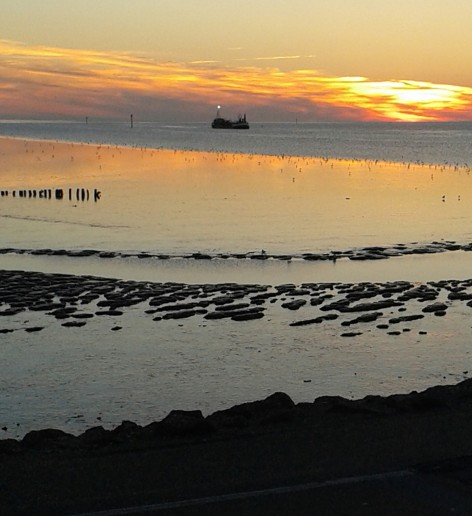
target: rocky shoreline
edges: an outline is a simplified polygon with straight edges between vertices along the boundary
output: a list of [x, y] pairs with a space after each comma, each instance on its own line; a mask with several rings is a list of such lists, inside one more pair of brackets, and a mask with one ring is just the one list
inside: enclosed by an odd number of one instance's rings
[[0, 440], [0, 453], [9, 455], [51, 450], [58, 452], [118, 451], [166, 446], [178, 443], [224, 439], [249, 436], [254, 434], [276, 432], [313, 425], [320, 429], [329, 418], [344, 418], [360, 417], [365, 418], [366, 430], [368, 434], [370, 423], [379, 418], [383, 420], [392, 416], [440, 414], [447, 418], [448, 411], [458, 409], [468, 413], [472, 410], [472, 379], [467, 379], [457, 384], [432, 387], [420, 392], [414, 391], [408, 394], [398, 394], [386, 396], [370, 395], [358, 400], [351, 400], [338, 396], [324, 396], [317, 398], [311, 403], [294, 403], [287, 394], [280, 392], [275, 393], [263, 400], [243, 403], [204, 417], [200, 410], [173, 410], [162, 420], [142, 426], [130, 421], [124, 421], [111, 431], [100, 425], [90, 428], [78, 436], [53, 428], [30, 431], [21, 440], [11, 439]]
[[435, 254], [450, 251], [472, 251], [472, 242], [460, 243], [454, 241], [442, 240], [428, 243], [413, 242], [408, 244], [399, 244], [387, 246], [370, 246], [337, 251], [332, 251], [317, 253], [285, 254], [275, 254], [264, 251], [232, 253], [217, 253], [195, 252], [181, 255], [164, 253], [136, 252], [138, 253], [88, 249], [80, 250], [52, 249], [48, 248], [40, 249], [0, 248], [0, 254], [13, 254], [39, 256], [61, 256], [74, 258], [87, 257], [96, 257], [105, 259], [120, 258], [132, 258], [165, 260], [176, 259], [211, 260], [221, 259], [252, 260], [266, 260], [270, 259], [284, 261], [296, 260], [315, 261], [334, 261], [345, 259], [361, 261], [378, 260], [411, 255], [418, 255]]

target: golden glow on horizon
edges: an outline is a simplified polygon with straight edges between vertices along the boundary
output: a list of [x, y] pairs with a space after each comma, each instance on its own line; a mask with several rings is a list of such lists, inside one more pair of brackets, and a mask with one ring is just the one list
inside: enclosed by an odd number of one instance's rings
[[3, 80], [0, 88], [1, 116], [14, 117], [60, 116], [91, 116], [117, 118], [131, 111], [158, 118], [161, 109], [171, 103], [174, 109], [197, 115], [208, 112], [216, 100], [226, 105], [243, 106], [246, 110], [258, 108], [280, 114], [280, 120], [301, 116], [308, 120], [463, 120], [472, 118], [472, 88], [407, 80], [371, 81], [363, 77], [331, 77], [312, 70], [282, 71], [276, 68], [239, 67], [233, 68], [220, 66], [216, 63], [198, 63], [182, 64], [171, 62], [161, 62], [127, 53], [105, 52], [27, 46], [19, 43], [0, 40], [0, 74]]

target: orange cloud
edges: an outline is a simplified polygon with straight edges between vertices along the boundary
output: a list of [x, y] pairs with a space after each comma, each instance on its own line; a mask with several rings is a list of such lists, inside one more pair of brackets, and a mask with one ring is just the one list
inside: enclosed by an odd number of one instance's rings
[[131, 112], [143, 119], [207, 120], [210, 115], [208, 110], [219, 104], [250, 112], [252, 119], [292, 120], [296, 116], [308, 120], [456, 120], [472, 118], [472, 88], [406, 80], [371, 81], [363, 77], [331, 77], [312, 70], [282, 71], [276, 68], [240, 67], [224, 66], [217, 62], [203, 61], [186, 64], [163, 62], [124, 53], [38, 47], [32, 47], [9, 41], [0, 41], [0, 103], [3, 117], [62, 117], [91, 116], [113, 118], [128, 116]]

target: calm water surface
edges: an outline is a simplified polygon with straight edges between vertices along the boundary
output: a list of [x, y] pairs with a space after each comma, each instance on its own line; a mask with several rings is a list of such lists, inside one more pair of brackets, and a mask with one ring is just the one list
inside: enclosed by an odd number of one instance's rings
[[2, 155], [1, 184], [4, 189], [77, 188], [100, 189], [103, 196], [98, 203], [62, 202], [34, 199], [2, 198], [0, 206], [4, 247], [92, 249], [156, 252], [178, 254], [196, 251], [209, 252], [246, 252], [264, 249], [270, 253], [296, 253], [346, 249], [358, 246], [434, 241], [442, 238], [469, 241], [472, 216], [472, 179], [468, 169], [428, 165], [419, 166], [363, 161], [240, 155], [233, 154], [127, 149], [104, 146], [24, 142], [2, 140], [0, 144]]
[[57, 122], [30, 121], [16, 122], [0, 121], [0, 134], [6, 136], [128, 146], [237, 153], [296, 156], [312, 156], [334, 158], [379, 160], [399, 162], [472, 165], [472, 122], [426, 123], [338, 123], [268, 124], [251, 121], [250, 131], [219, 131], [210, 129], [210, 123], [172, 125], [163, 123], [135, 121], [133, 130], [129, 126], [129, 121], [105, 122], [92, 121], [87, 125], [82, 122]]

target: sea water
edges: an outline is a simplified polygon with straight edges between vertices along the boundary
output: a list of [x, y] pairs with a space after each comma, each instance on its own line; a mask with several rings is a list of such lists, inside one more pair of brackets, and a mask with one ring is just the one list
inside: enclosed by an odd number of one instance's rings
[[[338, 281], [344, 282], [470, 278], [470, 253], [456, 252], [424, 257], [393, 258], [379, 263], [281, 261], [219, 260], [201, 262], [181, 257], [197, 251], [210, 253], [259, 252], [295, 254], [359, 248], [363, 246], [451, 240], [469, 242], [471, 234], [471, 124], [252, 124], [249, 131], [212, 131], [207, 124], [170, 125], [137, 123], [132, 129], [125, 123], [16, 122], [0, 124], [0, 133], [19, 140], [0, 140], [0, 190], [63, 188], [65, 200], [4, 197], [0, 199], [1, 247], [18, 249], [94, 249], [124, 253], [165, 253], [171, 260], [75, 258], [9, 253], [0, 256], [1, 268], [66, 272], [151, 281], [197, 283], [237, 282], [267, 284]], [[163, 416], [172, 408], [200, 409], [207, 413], [237, 403], [260, 398], [281, 389], [298, 401], [309, 401], [324, 393], [355, 397], [368, 394], [403, 392], [462, 379], [470, 367], [468, 308], [450, 310], [446, 318], [433, 318], [394, 339], [366, 326], [361, 337], [345, 340], [336, 323], [292, 329], [289, 322], [301, 316], [273, 306], [265, 319], [243, 323], [224, 321], [205, 322], [202, 318], [156, 323], [141, 308], [126, 310], [120, 321], [121, 331], [110, 331], [116, 321], [95, 317], [82, 328], [66, 328], [51, 317], [35, 312], [2, 319], [2, 326], [16, 331], [0, 335], [0, 420], [7, 436], [20, 436], [30, 430], [52, 425], [76, 433], [96, 424], [115, 425], [125, 418], [144, 424]], [[100, 201], [81, 202], [74, 197], [76, 187], [103, 192]], [[26, 333], [23, 327], [36, 324], [45, 327], [40, 333]], [[418, 329], [427, 330], [420, 338]]]
[[29, 121], [0, 121], [0, 135], [6, 136], [141, 147], [256, 154], [378, 160], [401, 162], [472, 166], [472, 122], [449, 122], [435, 123], [429, 122], [407, 123], [397, 122], [341, 123], [265, 123], [251, 122], [250, 130], [212, 130], [210, 123], [198, 123], [173, 125], [154, 122], [143, 122], [135, 121], [132, 129], [127, 121], [97, 122]]

